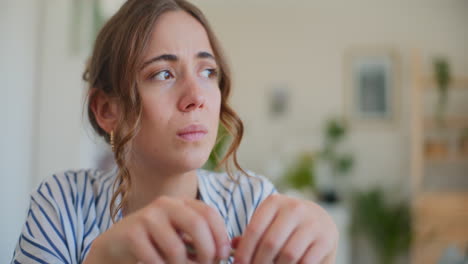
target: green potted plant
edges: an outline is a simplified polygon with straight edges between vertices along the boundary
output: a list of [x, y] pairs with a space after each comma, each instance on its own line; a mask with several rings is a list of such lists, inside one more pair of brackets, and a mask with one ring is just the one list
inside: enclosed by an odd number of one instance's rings
[[338, 184], [336, 179], [344, 176], [350, 172], [354, 164], [354, 157], [349, 153], [344, 153], [339, 150], [340, 145], [344, 140], [348, 132], [348, 128], [344, 120], [337, 118], [332, 118], [327, 121], [323, 132], [324, 136], [324, 147], [319, 156], [320, 160], [327, 169], [328, 175], [323, 175], [324, 177], [328, 177], [327, 181], [332, 183], [320, 190], [320, 200], [329, 203], [337, 202], [340, 198], [337, 192]]
[[313, 198], [316, 192], [315, 169], [315, 161], [313, 153], [308, 152], [304, 152], [298, 155], [298, 156], [287, 169], [279, 185], [284, 187], [288, 189], [292, 189], [301, 192], [302, 196], [306, 196], [306, 198]]
[[445, 112], [448, 99], [448, 90], [451, 80], [451, 76], [450, 67], [447, 59], [440, 57], [434, 59], [433, 66], [434, 74], [438, 92], [438, 103], [436, 109], [437, 110], [436, 115], [441, 125], [443, 125], [444, 117]]
[[410, 211], [408, 203], [404, 202], [392, 204], [385, 200], [383, 191], [377, 188], [368, 191], [354, 194], [352, 201], [352, 210], [351, 233], [355, 238], [358, 235], [364, 235], [371, 243], [377, 253], [379, 259], [378, 263], [385, 264], [394, 264], [395, 260], [400, 254], [408, 252], [411, 239], [411, 226]]
[[445, 114], [446, 108], [448, 101], [448, 91], [451, 80], [450, 66], [446, 58], [438, 57], [433, 60], [433, 73], [435, 80], [437, 88], [437, 95], [438, 93], [437, 102], [435, 108], [436, 129], [433, 134], [431, 138], [426, 138], [425, 143], [425, 153], [426, 157], [431, 158], [442, 158], [448, 155], [448, 144], [447, 140], [444, 135], [445, 125]]

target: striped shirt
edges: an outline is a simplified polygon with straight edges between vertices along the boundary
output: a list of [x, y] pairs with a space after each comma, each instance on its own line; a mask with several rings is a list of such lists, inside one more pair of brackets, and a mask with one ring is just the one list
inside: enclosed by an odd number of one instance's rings
[[[53, 175], [42, 182], [36, 191], [31, 194], [30, 206], [27, 215], [20, 237], [13, 255], [12, 263], [82, 263], [87, 255], [93, 240], [112, 226], [109, 206], [114, 191], [112, 187], [117, 175], [117, 168], [107, 171], [90, 170], [68, 171]], [[224, 220], [227, 232], [231, 239], [242, 234], [254, 211], [265, 198], [276, 192], [275, 186], [263, 176], [248, 172], [253, 177], [239, 176], [238, 184], [225, 173], [219, 173], [198, 169], [197, 171], [199, 194], [201, 200], [219, 213]], [[122, 218], [122, 212], [118, 212], [116, 222]]]

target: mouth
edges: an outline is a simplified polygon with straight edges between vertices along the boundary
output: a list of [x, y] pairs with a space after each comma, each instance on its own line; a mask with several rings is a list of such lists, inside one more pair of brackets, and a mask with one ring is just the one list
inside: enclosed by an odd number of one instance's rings
[[198, 124], [192, 124], [182, 129], [177, 132], [177, 136], [181, 139], [185, 141], [191, 142], [198, 141], [202, 140], [206, 135], [208, 132], [205, 126]]

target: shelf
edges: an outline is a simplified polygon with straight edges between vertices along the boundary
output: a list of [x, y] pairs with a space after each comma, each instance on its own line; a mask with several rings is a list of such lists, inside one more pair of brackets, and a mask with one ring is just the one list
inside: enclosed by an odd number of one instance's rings
[[[453, 79], [449, 87], [449, 89], [453, 88], [458, 89], [468, 89], [468, 77], [458, 77]], [[424, 76], [421, 81], [422, 83], [422, 87], [426, 88], [427, 89], [433, 89], [437, 87], [437, 84], [434, 78], [428, 76]]]
[[449, 163], [453, 164], [466, 163], [468, 164], [468, 155], [449, 155], [446, 157], [441, 157], [443, 156], [437, 157], [424, 157], [424, 160], [428, 163], [432, 164]]
[[[444, 119], [443, 124], [443, 128], [457, 128], [461, 129], [464, 128], [468, 128], [468, 116], [450, 116], [445, 118]], [[436, 118], [432, 117], [425, 117], [424, 120], [424, 127], [428, 129], [431, 128], [438, 128], [439, 126], [439, 122]]]
[[417, 204], [424, 205], [433, 206], [432, 208], [436, 207], [442, 210], [452, 210], [459, 211], [463, 209], [467, 210], [468, 214], [468, 209], [465, 204], [468, 204], [468, 193], [454, 193], [442, 194], [438, 192], [426, 192], [415, 198], [414, 202]]
[[411, 58], [411, 110], [410, 114], [411, 146], [412, 212], [412, 221], [414, 238], [412, 244], [412, 263], [436, 263], [448, 245], [461, 245], [464, 250], [466, 246], [468, 234], [468, 181], [468, 157], [465, 144], [461, 152], [460, 142], [462, 129], [468, 128], [468, 106], [464, 100], [468, 94], [468, 75], [452, 75], [452, 81], [448, 88], [448, 94], [456, 105], [445, 116], [442, 124], [438, 118], [427, 111], [429, 109], [437, 110], [437, 108], [429, 108], [428, 103], [438, 99], [438, 86], [432, 72], [423, 72], [422, 56], [420, 50], [413, 50]]
[[453, 160], [448, 159], [447, 161], [440, 160], [436, 162], [427, 162], [424, 167], [423, 189], [427, 190], [440, 191], [468, 191], [468, 159], [462, 160], [463, 159]]

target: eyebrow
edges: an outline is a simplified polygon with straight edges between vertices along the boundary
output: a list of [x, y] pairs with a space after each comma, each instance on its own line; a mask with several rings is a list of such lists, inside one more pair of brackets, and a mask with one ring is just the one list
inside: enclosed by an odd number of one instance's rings
[[[179, 59], [176, 55], [172, 54], [163, 54], [156, 57], [154, 57], [144, 62], [141, 68], [142, 70], [147, 66], [150, 64], [160, 61], [168, 61], [175, 62], [179, 60]], [[211, 59], [215, 61], [216, 61], [214, 56], [210, 53], [205, 51], [200, 51], [202, 52], [198, 52], [195, 57], [201, 59]]]

